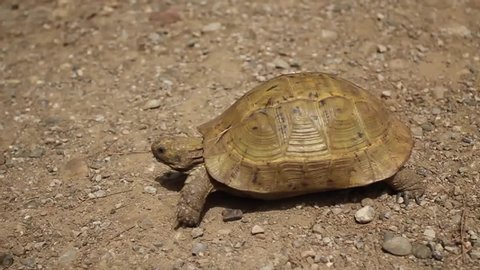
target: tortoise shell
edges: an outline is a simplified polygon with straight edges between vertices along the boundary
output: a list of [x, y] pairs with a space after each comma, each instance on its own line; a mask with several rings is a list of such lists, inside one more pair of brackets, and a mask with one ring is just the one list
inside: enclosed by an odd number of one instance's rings
[[413, 145], [410, 129], [391, 114], [382, 103], [380, 99], [354, 84], [329, 74], [319, 73], [298, 73], [296, 74], [282, 75], [265, 82], [249, 91], [218, 117], [200, 126], [199, 131], [203, 134], [204, 159], [206, 167], [211, 177], [227, 187], [255, 197], [264, 198], [277, 198], [321, 191], [346, 188], [365, 185], [391, 177], [398, 171], [409, 158]]

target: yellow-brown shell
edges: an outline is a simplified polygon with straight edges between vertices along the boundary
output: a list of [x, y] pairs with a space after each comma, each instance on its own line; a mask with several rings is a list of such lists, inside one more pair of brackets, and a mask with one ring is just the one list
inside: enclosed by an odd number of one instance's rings
[[345, 80], [324, 73], [300, 73], [279, 76], [253, 88], [218, 117], [200, 126], [199, 131], [204, 135], [204, 157], [206, 168], [212, 177], [232, 189], [261, 198], [278, 198], [313, 192], [366, 185], [373, 182], [383, 180], [395, 174], [409, 158], [413, 145], [410, 129], [396, 118], [385, 108], [380, 99], [372, 95], [365, 90]]

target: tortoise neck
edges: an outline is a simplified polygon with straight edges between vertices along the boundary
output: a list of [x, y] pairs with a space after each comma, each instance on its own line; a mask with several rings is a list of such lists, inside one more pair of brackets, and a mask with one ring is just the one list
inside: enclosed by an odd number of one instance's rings
[[188, 170], [191, 170], [204, 162], [203, 153], [203, 138], [199, 137], [192, 137], [190, 143], [188, 151], [188, 156], [191, 162], [192, 167]]

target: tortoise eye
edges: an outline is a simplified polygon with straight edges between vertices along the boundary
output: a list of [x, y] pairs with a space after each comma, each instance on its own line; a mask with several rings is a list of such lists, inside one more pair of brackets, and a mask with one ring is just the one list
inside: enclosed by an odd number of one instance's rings
[[165, 148], [161, 147], [158, 147], [157, 149], [157, 153], [162, 154], [166, 153], [165, 152]]

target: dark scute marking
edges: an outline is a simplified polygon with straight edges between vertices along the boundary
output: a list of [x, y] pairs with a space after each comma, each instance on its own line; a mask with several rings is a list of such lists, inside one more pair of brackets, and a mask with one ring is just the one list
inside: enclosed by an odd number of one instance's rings
[[327, 179], [326, 183], [327, 181], [327, 185], [333, 185], [334, 184], [334, 180], [329, 178], [330, 179]]
[[315, 92], [314, 94], [315, 98], [318, 98], [319, 97], [318, 92]]
[[255, 170], [252, 180], [253, 183], [257, 184], [258, 182], [257, 175], [258, 177], [258, 170]]
[[325, 100], [320, 100], [320, 103], [323, 107], [325, 104]]
[[285, 100], [285, 101], [289, 99], [285, 96], [282, 96], [283, 100]]
[[266, 105], [267, 106], [269, 106], [273, 104], [273, 99], [274, 98], [270, 97], [267, 102]]
[[301, 112], [300, 108], [297, 106], [296, 107], [292, 109], [292, 112], [296, 114], [300, 114]]
[[306, 187], [310, 184], [306, 182], [303, 182], [300, 184], [304, 187]]
[[358, 132], [357, 135], [359, 138], [363, 138], [364, 136], [365, 135], [361, 132]]
[[260, 111], [259, 109], [259, 113], [261, 113], [265, 115], [268, 115], [265, 109], [261, 109]]
[[257, 126], [253, 126], [252, 129], [253, 130], [257, 130], [259, 128]]
[[267, 89], [266, 92], [268, 92], [272, 90], [273, 90], [278, 87], [278, 83], [277, 85], [274, 85]]

